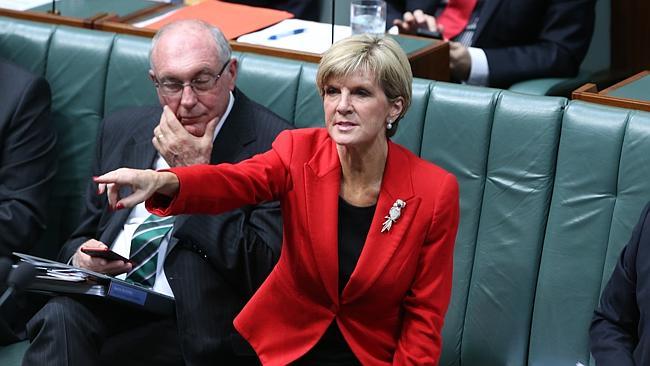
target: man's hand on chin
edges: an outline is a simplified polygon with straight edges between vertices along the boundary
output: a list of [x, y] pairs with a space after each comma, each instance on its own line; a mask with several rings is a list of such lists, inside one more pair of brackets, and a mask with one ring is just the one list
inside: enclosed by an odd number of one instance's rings
[[200, 137], [195, 136], [188, 132], [168, 106], [164, 106], [163, 112], [158, 126], [154, 130], [154, 135], [152, 142], [156, 149], [171, 167], [195, 165], [196, 164], [208, 164], [210, 161], [213, 143], [214, 131], [220, 117], [216, 117], [206, 125], [205, 133]]

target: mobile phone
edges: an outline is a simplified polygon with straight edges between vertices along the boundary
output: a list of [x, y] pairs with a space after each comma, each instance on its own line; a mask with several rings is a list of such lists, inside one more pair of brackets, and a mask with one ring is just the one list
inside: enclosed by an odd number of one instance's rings
[[418, 36], [442, 40], [443, 38], [442, 34], [440, 32], [436, 31], [431, 31], [427, 29], [421, 28], [417, 28], [416, 31], [416, 35]]
[[86, 254], [93, 257], [98, 257], [103, 258], [109, 261], [122, 260], [120, 261], [129, 262], [130, 260], [107, 248], [93, 248], [81, 247], [81, 251]]

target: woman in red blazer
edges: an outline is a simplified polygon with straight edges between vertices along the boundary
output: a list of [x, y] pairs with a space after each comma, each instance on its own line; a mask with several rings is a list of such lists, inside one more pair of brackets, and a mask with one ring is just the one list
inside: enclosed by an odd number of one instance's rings
[[[281, 257], [274, 270], [235, 320], [235, 327], [251, 343], [264, 365], [304, 364], [309, 365], [437, 365], [441, 347], [441, 330], [451, 291], [453, 247], [458, 223], [458, 185], [453, 175], [413, 154], [390, 140], [410, 103], [412, 78], [409, 62], [401, 49], [391, 38], [367, 36], [350, 37], [337, 43], [323, 56], [317, 76], [317, 85], [323, 97], [327, 128], [302, 129], [284, 132], [275, 141], [271, 150], [235, 165], [196, 166], [161, 172], [121, 169], [96, 178], [101, 193], [108, 187], [109, 202], [117, 208], [131, 206], [148, 198], [147, 207], [154, 213], [162, 215], [185, 213], [220, 213], [244, 205], [280, 199], [284, 223], [284, 237]], [[131, 196], [120, 198], [118, 192], [123, 184], [135, 188]]]

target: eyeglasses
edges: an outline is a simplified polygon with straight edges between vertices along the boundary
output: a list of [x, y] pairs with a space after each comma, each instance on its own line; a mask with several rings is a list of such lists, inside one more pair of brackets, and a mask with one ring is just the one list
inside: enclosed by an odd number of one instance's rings
[[229, 59], [221, 69], [218, 74], [214, 75], [208, 74], [206, 73], [198, 76], [189, 82], [169, 81], [163, 81], [161, 82], [155, 77], [154, 84], [163, 95], [171, 97], [180, 97], [186, 86], [190, 86], [194, 93], [198, 95], [206, 94], [208, 92], [213, 89], [225, 70], [230, 61]]

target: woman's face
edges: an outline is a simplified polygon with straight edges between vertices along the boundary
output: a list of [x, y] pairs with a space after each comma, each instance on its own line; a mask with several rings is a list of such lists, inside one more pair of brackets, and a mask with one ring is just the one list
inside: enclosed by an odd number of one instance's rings
[[371, 146], [372, 144], [387, 141], [385, 132], [388, 119], [395, 120], [401, 111], [403, 103], [401, 98], [391, 103], [374, 77], [365, 73], [356, 73], [346, 77], [331, 77], [325, 84], [323, 97], [326, 125], [330, 136], [337, 144], [352, 147], [358, 147]]

